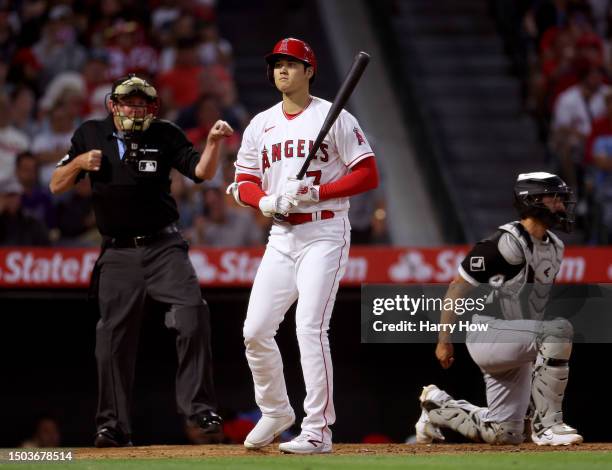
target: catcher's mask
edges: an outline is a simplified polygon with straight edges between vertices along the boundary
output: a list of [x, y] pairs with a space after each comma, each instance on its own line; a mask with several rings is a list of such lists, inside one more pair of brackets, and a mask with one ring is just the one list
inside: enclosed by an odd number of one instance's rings
[[[572, 189], [558, 176], [550, 173], [542, 172], [519, 174], [514, 189], [514, 205], [521, 219], [532, 217], [540, 221], [549, 228], [559, 228], [567, 233], [572, 231], [575, 220], [574, 213], [576, 202]], [[551, 196], [555, 198], [554, 203], [559, 200], [563, 203], [565, 210], [553, 212], [543, 201], [544, 196]]]
[[[110, 110], [114, 117], [120, 131], [128, 133], [144, 132], [148, 129], [151, 123], [156, 117], [159, 110], [159, 100], [156, 89], [146, 81], [134, 74], [131, 74], [126, 77], [120, 78], [113, 83], [110, 100], [114, 106]], [[140, 96], [146, 101], [146, 105], [137, 105], [129, 104], [130, 108], [135, 109], [132, 115], [127, 115], [122, 112], [118, 105], [122, 104], [122, 101], [131, 96]]]

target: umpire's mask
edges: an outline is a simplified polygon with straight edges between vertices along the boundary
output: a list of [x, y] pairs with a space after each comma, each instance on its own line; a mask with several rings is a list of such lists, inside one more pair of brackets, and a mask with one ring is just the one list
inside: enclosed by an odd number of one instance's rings
[[[113, 83], [110, 99], [113, 105], [111, 111], [120, 130], [128, 134], [133, 133], [143, 132], [148, 129], [151, 123], [156, 117], [159, 110], [159, 100], [156, 89], [145, 80], [133, 74], [131, 74], [126, 77], [120, 78]], [[128, 104], [132, 111], [130, 114], [126, 114], [120, 107], [123, 101], [132, 96], [138, 96], [144, 98], [144, 104]]]

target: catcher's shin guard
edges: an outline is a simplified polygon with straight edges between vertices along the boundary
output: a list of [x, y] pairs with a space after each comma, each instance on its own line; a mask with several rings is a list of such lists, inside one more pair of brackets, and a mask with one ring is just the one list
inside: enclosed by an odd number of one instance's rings
[[449, 428], [463, 435], [469, 439], [477, 442], [481, 441], [479, 430], [480, 419], [476, 413], [482, 409], [475, 406], [464, 400], [455, 400], [449, 395], [434, 385], [429, 385], [423, 389], [420, 399], [423, 409], [427, 411], [430, 422], [437, 426]]
[[532, 396], [534, 412], [533, 422], [532, 420], [533, 431], [537, 434], [545, 429], [555, 425], [563, 423], [562, 404], [568, 377], [569, 369], [567, 363], [553, 366], [547, 361], [535, 369], [532, 387]]
[[541, 436], [548, 428], [559, 434], [577, 434], [576, 430], [563, 423], [562, 403], [564, 396], [569, 374], [569, 367], [568, 363], [571, 353], [572, 345], [571, 340], [572, 334], [571, 325], [566, 320], [558, 319], [551, 323], [567, 324], [565, 330], [565, 334], [557, 336], [549, 336], [544, 339], [540, 348], [539, 355], [533, 378], [531, 399], [533, 412], [532, 429], [534, 437]]
[[524, 441], [523, 422], [505, 422], [501, 423], [483, 422], [481, 418], [482, 409], [464, 400], [455, 400], [449, 395], [432, 385], [424, 388], [421, 398], [423, 408], [427, 411], [430, 422], [437, 426], [449, 428], [476, 442], [486, 442], [492, 444], [520, 444]]

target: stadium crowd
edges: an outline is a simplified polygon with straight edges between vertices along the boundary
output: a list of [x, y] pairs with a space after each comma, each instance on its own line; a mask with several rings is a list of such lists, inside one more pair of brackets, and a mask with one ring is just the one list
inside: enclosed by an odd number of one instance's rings
[[495, 0], [493, 4], [500, 29], [504, 32], [506, 46], [524, 83], [525, 106], [536, 118], [541, 136], [546, 145], [549, 162], [578, 193], [577, 222], [584, 236], [582, 242], [592, 244], [607, 244], [612, 242], [612, 86], [612, 4], [607, 0], [524, 0], [510, 4]]
[[[241, 134], [251, 117], [239, 100], [233, 73], [232, 45], [219, 35], [214, 0], [151, 0], [143, 2], [128, 0], [25, 0], [16, 2], [0, 0], [0, 245], [100, 246], [100, 236], [95, 227], [89, 182], [84, 178], [72, 192], [52, 198], [47, 186], [55, 165], [67, 152], [73, 132], [84, 120], [104, 118], [107, 114], [106, 101], [113, 81], [129, 73], [136, 73], [154, 83], [161, 99], [160, 118], [176, 122], [199, 150], [204, 146], [210, 128], [217, 119], [224, 119], [237, 131], [224, 147], [221, 167], [213, 182], [196, 186], [177, 172], [172, 175], [172, 193], [179, 207], [180, 223], [186, 236], [192, 243], [210, 246], [250, 246], [263, 244], [270, 220], [251, 211], [237, 208], [232, 198], [225, 195], [224, 189], [234, 178], [233, 162], [241, 141]], [[370, 196], [356, 203], [352, 215], [357, 243], [384, 239], [385, 227], [371, 221], [384, 220], [384, 204], [378, 196]]]

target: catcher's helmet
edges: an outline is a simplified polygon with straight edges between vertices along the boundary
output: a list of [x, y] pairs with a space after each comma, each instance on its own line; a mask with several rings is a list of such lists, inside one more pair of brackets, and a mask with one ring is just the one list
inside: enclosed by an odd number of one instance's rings
[[133, 96], [141, 96], [147, 101], [145, 113], [140, 116], [128, 116], [117, 111], [112, 113], [118, 118], [122, 130], [126, 132], [141, 132], [147, 130], [153, 120], [156, 117], [159, 110], [159, 100], [156, 89], [145, 80], [133, 74], [117, 79], [113, 84], [110, 99], [113, 103], [117, 104], [123, 99]]
[[293, 58], [302, 62], [306, 65], [312, 67], [313, 71], [313, 75], [310, 79], [310, 85], [314, 81], [317, 70], [317, 63], [315, 55], [311, 47], [304, 41], [293, 38], [285, 38], [276, 43], [272, 52], [266, 55], [265, 59], [268, 65], [267, 68], [267, 76], [270, 82], [274, 84], [273, 70], [275, 62], [284, 56]]
[[[572, 230], [574, 222], [574, 211], [576, 203], [572, 189], [558, 176], [547, 172], [535, 172], [519, 174], [514, 189], [514, 206], [517, 210], [521, 219], [532, 217], [541, 221], [549, 228], [557, 227], [568, 233]], [[553, 196], [560, 199], [565, 207], [565, 211], [552, 212], [542, 201], [543, 196]]]

